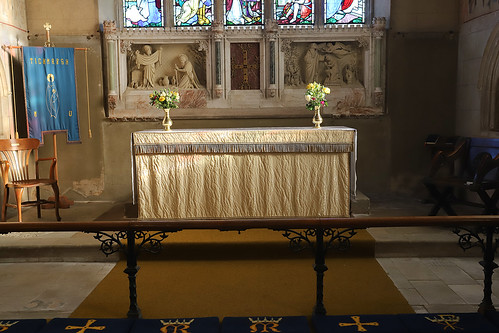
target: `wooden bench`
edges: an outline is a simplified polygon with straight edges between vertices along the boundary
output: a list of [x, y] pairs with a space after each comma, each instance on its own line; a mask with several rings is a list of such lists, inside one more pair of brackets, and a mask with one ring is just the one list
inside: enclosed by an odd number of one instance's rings
[[[497, 215], [497, 204], [499, 197], [499, 139], [491, 138], [478, 138], [456, 137], [447, 138], [430, 135], [425, 143], [432, 150], [432, 160], [428, 176], [422, 180], [431, 195], [434, 205], [428, 215], [436, 215], [441, 208], [449, 215], [457, 215], [450, 203], [458, 201], [467, 204], [483, 207], [482, 214], [491, 215]], [[470, 193], [476, 193], [482, 202], [476, 203], [468, 199]], [[457, 200], [462, 197], [466, 198], [463, 200]]]

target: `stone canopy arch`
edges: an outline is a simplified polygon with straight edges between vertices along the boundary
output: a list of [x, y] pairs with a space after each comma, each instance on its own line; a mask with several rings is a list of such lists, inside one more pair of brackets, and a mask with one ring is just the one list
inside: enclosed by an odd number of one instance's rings
[[497, 23], [490, 36], [483, 54], [478, 81], [478, 87], [481, 91], [480, 98], [480, 105], [482, 124], [482, 129], [487, 130], [499, 131], [499, 23]]

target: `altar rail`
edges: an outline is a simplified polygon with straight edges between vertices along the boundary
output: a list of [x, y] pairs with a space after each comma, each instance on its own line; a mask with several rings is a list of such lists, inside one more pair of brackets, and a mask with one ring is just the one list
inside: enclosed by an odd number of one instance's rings
[[209, 219], [139, 220], [67, 222], [0, 222], [0, 233], [17, 232], [52, 232], [79, 231], [97, 234], [93, 237], [101, 242], [101, 251], [107, 255], [120, 251], [126, 253], [127, 267], [124, 272], [128, 275], [130, 306], [127, 314], [128, 318], [140, 318], [141, 314], [137, 301], [136, 275], [139, 269], [136, 256], [140, 250], [155, 252], [161, 251], [161, 242], [168, 237], [168, 233], [188, 229], [208, 229], [226, 231], [240, 231], [248, 229], [269, 229], [282, 231], [284, 236], [290, 240], [292, 246], [300, 248], [311, 248], [315, 254], [315, 268], [317, 279], [315, 314], [322, 315], [327, 314], [323, 302], [323, 277], [326, 270], [325, 257], [328, 248], [347, 249], [350, 245], [350, 238], [356, 234], [356, 229], [384, 227], [438, 226], [443, 227], [453, 227], [455, 232], [459, 237], [459, 245], [465, 250], [474, 247], [481, 247], [484, 259], [480, 262], [484, 269], [484, 296], [477, 312], [483, 313], [495, 310], [492, 301], [492, 273], [499, 266], [493, 261], [498, 244], [499, 226], [499, 216], [489, 215], [479, 215], [477, 216], [422, 216], [376, 217], [324, 218], [285, 218]]

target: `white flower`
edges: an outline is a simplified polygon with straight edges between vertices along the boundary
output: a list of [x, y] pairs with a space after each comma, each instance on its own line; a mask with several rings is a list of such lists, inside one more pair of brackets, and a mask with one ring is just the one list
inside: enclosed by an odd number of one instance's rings
[[311, 96], [310, 95], [306, 95], [305, 98], [305, 99], [308, 103], [311, 99]]

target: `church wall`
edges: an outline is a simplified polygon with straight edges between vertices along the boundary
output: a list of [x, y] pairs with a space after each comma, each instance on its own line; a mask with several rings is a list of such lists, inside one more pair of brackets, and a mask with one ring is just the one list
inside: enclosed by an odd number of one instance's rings
[[[484, 51], [491, 33], [499, 21], [499, 9], [493, 12], [479, 16], [463, 23], [460, 33], [459, 44], [459, 54], [457, 90], [457, 110], [456, 133], [465, 136], [498, 136], [497, 132], [490, 132], [487, 127], [481, 124], [487, 124], [487, 119], [482, 119], [481, 110], [481, 92], [478, 86], [480, 68]], [[496, 1], [497, 8], [499, 6]]]
[[[18, 46], [27, 45], [27, 36], [26, 9], [24, 0], [6, 0], [0, 2], [0, 44], [7, 46]], [[0, 50], [0, 138], [8, 138], [14, 130], [13, 125], [13, 113], [12, 96], [13, 92], [11, 86], [10, 53], [8, 49], [2, 47]], [[19, 50], [13, 50], [14, 57]], [[22, 89], [18, 92], [22, 93]]]
[[[442, 26], [431, 23], [433, 16], [429, 16], [430, 23], [426, 22], [424, 15], [407, 27], [407, 13], [434, 2], [427, 0], [415, 9], [413, 1], [392, 1], [392, 28], [389, 32], [387, 55], [388, 61], [387, 113], [381, 116], [358, 118], [325, 118], [323, 125], [345, 125], [358, 129], [358, 160], [357, 169], [359, 190], [366, 193], [383, 192], [391, 188], [400, 191], [409, 188], [414, 189], [418, 187], [417, 180], [429, 157], [423, 146], [424, 137], [431, 132], [446, 132], [453, 130], [444, 119], [452, 116], [454, 96], [446, 87], [450, 85], [455, 75], [452, 65], [457, 53], [457, 42], [446, 33], [430, 34], [420, 34], [426, 31], [446, 32], [454, 29], [454, 7], [451, 1], [444, 1], [451, 9], [445, 12], [452, 17]], [[69, 24], [74, 6], [81, 2], [67, 0], [44, 3], [44, 9], [37, 7], [35, 0], [27, 0], [31, 45], [44, 45], [43, 24], [46, 20], [52, 24], [52, 41], [59, 47], [89, 47], [89, 69], [92, 139], [88, 137], [83, 61], [79, 53], [77, 63], [80, 129], [82, 144], [66, 144], [63, 134], [57, 135], [60, 164], [59, 173], [62, 193], [74, 200], [131, 200], [130, 133], [145, 129], [161, 128], [160, 121], [113, 121], [105, 117], [101, 39], [95, 32], [101, 23], [99, 15], [109, 16], [108, 11], [100, 11], [97, 0], [88, 2], [90, 7], [81, 10], [84, 20]], [[311, 117], [256, 119], [174, 119], [174, 128], [243, 127], [266, 126], [312, 126]], [[48, 155], [51, 151], [51, 136], [47, 136], [43, 153]], [[399, 32], [412, 33], [410, 38], [400, 38]], [[62, 12], [65, 19], [61, 22], [57, 20]], [[425, 50], [435, 50], [430, 56]], [[421, 32], [420, 24], [426, 24]]]
[[421, 1], [397, 0], [392, 2], [391, 13], [391, 26], [388, 39], [388, 74], [387, 101], [391, 135], [389, 144], [391, 153], [391, 190], [396, 192], [415, 193], [425, 196], [426, 192], [421, 183], [421, 179], [427, 172], [430, 160], [429, 152], [424, 148], [424, 142], [428, 134], [453, 135], [455, 120], [455, 90], [459, 20], [459, 10], [458, 1], [451, 0], [437, 1]]

